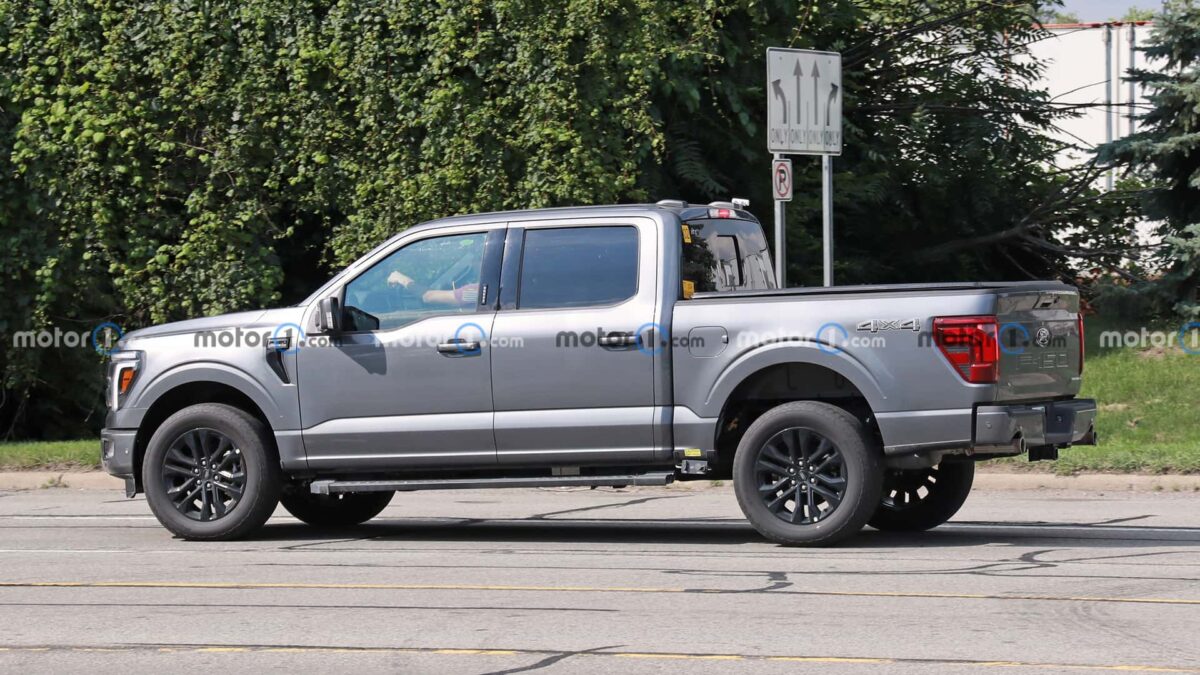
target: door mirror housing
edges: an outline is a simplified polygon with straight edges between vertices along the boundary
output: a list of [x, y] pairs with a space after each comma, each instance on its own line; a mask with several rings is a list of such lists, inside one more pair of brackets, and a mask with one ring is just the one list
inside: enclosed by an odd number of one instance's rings
[[336, 335], [340, 333], [342, 329], [342, 314], [339, 299], [336, 297], [328, 297], [320, 300], [318, 310], [316, 317], [316, 326], [319, 333], [329, 335]]

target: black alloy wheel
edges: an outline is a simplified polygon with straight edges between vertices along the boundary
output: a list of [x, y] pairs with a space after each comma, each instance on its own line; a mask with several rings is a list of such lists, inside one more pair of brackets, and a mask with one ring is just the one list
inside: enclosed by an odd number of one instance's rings
[[845, 494], [844, 460], [837, 446], [829, 439], [811, 429], [793, 427], [778, 432], [761, 447], [755, 466], [759, 495], [769, 511], [779, 518], [791, 524], [813, 524], [832, 514], [842, 502]]
[[885, 473], [883, 495], [876, 511], [868, 523], [877, 529], [889, 531], [918, 531], [930, 529], [944, 523], [954, 516], [966, 501], [972, 487], [975, 464], [969, 459], [945, 459], [937, 466], [921, 469], [892, 469]]
[[191, 519], [204, 522], [220, 519], [235, 508], [245, 491], [246, 475], [241, 451], [231, 439], [220, 432], [209, 428], [199, 428], [185, 432], [173, 441], [167, 450], [165, 460], [162, 465], [162, 479], [167, 488], [167, 495], [180, 513]]

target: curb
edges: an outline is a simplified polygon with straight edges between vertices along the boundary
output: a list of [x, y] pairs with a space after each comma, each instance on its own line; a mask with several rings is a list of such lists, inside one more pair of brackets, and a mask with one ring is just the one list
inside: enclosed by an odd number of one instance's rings
[[[1041, 490], [1165, 492], [1200, 492], [1200, 475], [1086, 474], [1063, 476], [1048, 474], [988, 472], [978, 472], [975, 477], [974, 489], [996, 491]], [[0, 490], [74, 489], [79, 490], [124, 490], [124, 481], [102, 472], [0, 471]], [[709, 481], [690, 481], [672, 484], [671, 488], [693, 491], [723, 489]], [[724, 487], [729, 488], [729, 481], [724, 481]]]
[[89, 472], [53, 471], [13, 471], [9, 472], [0, 472], [0, 490], [72, 489], [95, 490], [124, 490], [124, 480], [98, 471]]
[[979, 472], [975, 478], [974, 489], [1002, 491], [1007, 490], [1030, 490], [1047, 489], [1088, 491], [1181, 492], [1200, 491], [1200, 475], [1104, 474], [1100, 473], [1063, 476], [1054, 474]]

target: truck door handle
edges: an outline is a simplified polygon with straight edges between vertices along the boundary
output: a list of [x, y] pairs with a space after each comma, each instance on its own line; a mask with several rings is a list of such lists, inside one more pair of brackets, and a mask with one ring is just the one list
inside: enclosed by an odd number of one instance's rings
[[599, 345], [607, 347], [620, 347], [637, 345], [639, 341], [638, 336], [632, 333], [610, 333], [605, 335], [601, 335], [597, 341]]
[[467, 340], [458, 338], [437, 344], [437, 352], [448, 355], [460, 355], [467, 356], [478, 355], [481, 351], [481, 346], [479, 341]]

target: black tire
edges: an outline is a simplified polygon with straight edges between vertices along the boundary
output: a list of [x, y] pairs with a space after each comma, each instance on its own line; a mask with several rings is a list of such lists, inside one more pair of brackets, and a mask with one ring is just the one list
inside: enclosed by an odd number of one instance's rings
[[317, 495], [299, 490], [284, 494], [280, 500], [283, 507], [296, 518], [310, 525], [321, 527], [346, 527], [361, 524], [375, 517], [386, 508], [394, 496], [395, 492], [374, 492], [327, 495]]
[[965, 502], [972, 488], [975, 466], [974, 462], [969, 460], [945, 460], [934, 468], [915, 470], [890, 470], [886, 472], [882, 499], [869, 523], [874, 528], [886, 531], [921, 531], [931, 529], [946, 522], [955, 515]]
[[259, 529], [270, 517], [277, 506], [283, 481], [277, 452], [264, 424], [243, 410], [225, 404], [205, 403], [188, 407], [167, 418], [151, 438], [142, 466], [143, 483], [150, 507], [161, 524], [175, 535], [188, 540], [229, 540], [244, 537]]
[[882, 454], [858, 420], [844, 410], [825, 403], [803, 401], [784, 404], [771, 409], [752, 423], [740, 441], [734, 460], [733, 477], [735, 492], [741, 509], [753, 527], [768, 540], [791, 546], [825, 546], [838, 542], [860, 531], [874, 512], [880, 498], [883, 473]]

